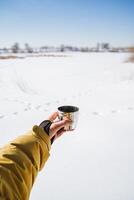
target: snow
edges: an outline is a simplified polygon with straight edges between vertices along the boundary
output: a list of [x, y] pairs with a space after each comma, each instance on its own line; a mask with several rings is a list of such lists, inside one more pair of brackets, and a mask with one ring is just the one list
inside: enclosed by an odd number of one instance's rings
[[134, 117], [134, 64], [126, 62], [129, 56], [127, 53], [66, 53], [65, 57], [61, 56], [50, 57], [35, 57], [20, 59], [0, 60], [0, 147], [9, 142], [9, 141], [31, 129], [33, 125], [38, 124], [61, 105], [75, 105], [80, 108], [78, 126], [74, 132], [68, 133], [55, 142], [52, 146], [51, 155], [43, 170], [40, 172], [32, 190], [30, 200], [44, 199], [47, 200], [72, 200], [76, 199], [93, 200], [119, 200], [134, 199], [133, 184], [134, 186], [134, 147], [133, 143], [134, 139], [134, 125], [133, 121]]

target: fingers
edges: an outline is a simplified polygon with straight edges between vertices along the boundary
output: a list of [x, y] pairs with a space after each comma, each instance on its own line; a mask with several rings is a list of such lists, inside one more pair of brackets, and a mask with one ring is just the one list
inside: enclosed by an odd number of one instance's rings
[[71, 123], [72, 122], [68, 119], [64, 119], [64, 120], [56, 122], [54, 125], [54, 128], [57, 133], [60, 129], [61, 129], [65, 127]]
[[71, 122], [70, 120], [66, 118], [65, 120], [64, 118], [64, 120], [53, 123], [50, 128], [52, 136], [54, 136], [57, 132], [59, 135], [61, 131], [61, 133], [65, 132], [64, 128], [72, 123]]
[[55, 112], [51, 114], [48, 118], [48, 121], [49, 119], [52, 123], [58, 116], [58, 112]]

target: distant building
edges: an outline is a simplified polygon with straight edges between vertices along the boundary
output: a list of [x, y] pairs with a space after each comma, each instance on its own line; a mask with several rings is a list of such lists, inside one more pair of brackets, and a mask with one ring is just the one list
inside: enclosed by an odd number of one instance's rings
[[97, 43], [96, 48], [92, 49], [96, 52], [106, 52], [110, 51], [111, 47], [110, 49], [110, 44], [108, 43]]
[[107, 52], [110, 48], [110, 47], [109, 43], [102, 43], [101, 46], [102, 46], [102, 50], [107, 50]]

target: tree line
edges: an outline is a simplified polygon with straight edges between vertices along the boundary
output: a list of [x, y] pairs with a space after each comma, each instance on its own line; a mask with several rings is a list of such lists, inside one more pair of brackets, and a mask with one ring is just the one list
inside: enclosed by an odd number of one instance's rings
[[86, 47], [80, 47], [68, 45], [63, 45], [63, 44], [59, 46], [50, 46], [46, 45], [39, 47], [33, 47], [31, 46], [27, 43], [25, 43], [23, 49], [18, 42], [16, 42], [9, 48], [0, 48], [0, 53], [33, 53], [37, 53], [54, 52], [122, 52], [127, 52], [131, 49], [127, 47], [113, 47], [108, 43], [97, 43], [95, 47], [90, 47], [84, 46]]

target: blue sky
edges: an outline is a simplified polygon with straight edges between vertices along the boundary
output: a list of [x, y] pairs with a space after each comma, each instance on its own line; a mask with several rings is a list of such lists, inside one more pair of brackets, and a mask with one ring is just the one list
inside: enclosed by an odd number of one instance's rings
[[81, 46], [94, 46], [98, 42], [108, 42], [115, 46], [134, 45], [134, 0], [67, 0], [0, 0], [0, 47], [12, 45], [14, 42], [18, 42], [22, 45], [27, 42], [33, 46], [50, 45], [57, 45], [64, 44]]

